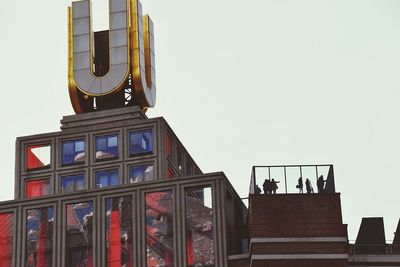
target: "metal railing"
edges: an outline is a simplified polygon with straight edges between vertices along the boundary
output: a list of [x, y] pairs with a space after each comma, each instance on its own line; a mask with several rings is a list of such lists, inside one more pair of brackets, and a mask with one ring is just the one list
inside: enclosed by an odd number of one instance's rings
[[334, 171], [332, 164], [320, 164], [318, 165], [284, 165], [262, 166], [253, 166], [252, 168], [249, 194], [275, 194], [308, 193], [335, 193]]

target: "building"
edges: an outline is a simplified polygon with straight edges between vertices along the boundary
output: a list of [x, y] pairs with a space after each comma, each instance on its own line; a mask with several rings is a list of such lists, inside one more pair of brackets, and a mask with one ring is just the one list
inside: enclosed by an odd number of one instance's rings
[[[340, 196], [335, 190], [333, 165], [277, 166], [253, 167], [247, 207], [223, 173], [203, 173], [168, 124], [163, 118], [148, 118], [144, 111], [154, 106], [156, 93], [152, 23], [150, 17], [142, 15], [140, 2], [136, 0], [112, 0], [110, 7], [110, 30], [92, 34], [90, 23], [90, 1], [74, 2], [69, 11], [69, 90], [72, 104], [77, 114], [61, 119], [61, 131], [17, 138], [16, 147], [15, 200], [0, 202], [0, 266], [59, 266], [64, 267], [91, 266], [150, 266], [218, 266], [309, 266], [400, 266], [399, 234], [389, 246], [379, 230], [382, 224], [379, 219], [367, 220], [361, 228], [357, 244], [349, 245], [346, 226], [342, 221]], [[258, 194], [255, 187], [264, 182], [256, 169], [266, 169], [270, 179], [279, 177], [280, 187], [276, 194]], [[310, 170], [315, 173], [316, 180], [322, 173], [326, 179], [314, 194], [311, 189], [305, 185], [303, 194], [296, 187], [298, 177], [310, 177]], [[378, 234], [369, 239], [370, 229]]]

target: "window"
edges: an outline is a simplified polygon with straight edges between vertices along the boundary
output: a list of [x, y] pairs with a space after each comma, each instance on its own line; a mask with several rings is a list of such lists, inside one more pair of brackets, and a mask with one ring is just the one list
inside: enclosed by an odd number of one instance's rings
[[174, 178], [175, 175], [173, 169], [172, 171], [171, 167], [169, 167], [167, 173], [167, 179], [171, 179]]
[[166, 190], [168, 191], [155, 192], [146, 194], [146, 225], [145, 229], [146, 233], [147, 255], [147, 267], [156, 267], [161, 266], [166, 267], [170, 267], [174, 266], [173, 259], [174, 254], [173, 237], [173, 199], [172, 190]]
[[183, 167], [183, 153], [181, 149], [179, 147], [177, 150], [177, 158], [178, 170], [181, 171], [182, 171]]
[[45, 207], [47, 208], [32, 209], [27, 211], [26, 218], [26, 228], [25, 261], [25, 266], [37, 267], [45, 266], [52, 267], [53, 251], [53, 245], [54, 213], [52, 207]]
[[172, 160], [172, 154], [173, 140], [171, 136], [169, 135], [167, 135], [166, 138], [166, 153], [167, 159]]
[[9, 267], [13, 266], [12, 262], [13, 252], [13, 247], [14, 225], [14, 217], [13, 213], [0, 213], [0, 241], [1, 239], [0, 246], [0, 265], [2, 266]]
[[186, 174], [187, 176], [191, 176], [193, 172], [192, 169], [193, 167], [190, 161], [188, 159], [186, 162]]
[[120, 184], [119, 177], [119, 173], [118, 169], [115, 169], [111, 170], [107, 170], [97, 171], [95, 175], [96, 182], [96, 186], [97, 188], [101, 188], [113, 186], [116, 186]]
[[98, 136], [95, 138], [96, 146], [96, 160], [101, 160], [114, 159], [119, 157], [118, 146], [118, 134], [115, 134], [111, 135]]
[[28, 170], [32, 170], [45, 168], [49, 168], [50, 166], [51, 152], [50, 145], [37, 145], [33, 146], [28, 146], [27, 149], [27, 162], [26, 162]]
[[77, 174], [75, 175], [62, 176], [61, 179], [61, 191], [64, 192], [72, 192], [82, 190], [86, 189], [85, 188], [85, 178], [84, 174]]
[[93, 209], [93, 202], [83, 202], [85, 203], [70, 204], [66, 205], [66, 244], [65, 249], [66, 251], [65, 266], [68, 267], [82, 266], [93, 267], [93, 220], [94, 216]]
[[150, 181], [154, 180], [153, 166], [151, 165], [141, 165], [137, 166], [134, 166], [130, 168], [130, 183], [137, 183], [141, 182]]
[[115, 198], [106, 198], [106, 212], [105, 225], [106, 231], [104, 236], [106, 247], [105, 259], [107, 267], [133, 266], [133, 257], [132, 253], [133, 249], [133, 233], [132, 210], [132, 197], [115, 197]]
[[214, 227], [214, 215], [212, 203], [213, 203], [211, 187], [195, 187], [185, 189], [185, 202], [186, 224], [186, 259], [188, 267], [201, 266], [215, 266], [215, 258]]
[[131, 156], [143, 154], [150, 153], [153, 151], [153, 141], [152, 132], [151, 128], [146, 130], [142, 130], [134, 131], [130, 132], [130, 146], [129, 151]]
[[84, 139], [80, 139], [76, 140], [71, 140], [62, 142], [62, 164], [63, 166], [76, 164], [84, 163], [85, 159], [85, 144]]
[[47, 195], [51, 193], [50, 184], [50, 180], [48, 179], [42, 179], [40, 180], [35, 180], [27, 181], [26, 184], [26, 197], [29, 198]]

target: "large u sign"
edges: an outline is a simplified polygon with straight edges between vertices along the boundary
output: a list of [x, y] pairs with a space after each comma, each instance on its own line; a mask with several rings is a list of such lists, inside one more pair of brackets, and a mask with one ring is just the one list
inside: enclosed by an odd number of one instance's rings
[[91, 28], [91, 0], [82, 0], [73, 3], [69, 10], [69, 91], [72, 104], [76, 113], [89, 112], [98, 109], [121, 107], [128, 105], [125, 96], [126, 89], [132, 94], [133, 102], [144, 110], [155, 105], [156, 95], [155, 76], [153, 24], [149, 16], [143, 16], [141, 4], [138, 0], [109, 0], [109, 14], [110, 28], [106, 37], [96, 39]]

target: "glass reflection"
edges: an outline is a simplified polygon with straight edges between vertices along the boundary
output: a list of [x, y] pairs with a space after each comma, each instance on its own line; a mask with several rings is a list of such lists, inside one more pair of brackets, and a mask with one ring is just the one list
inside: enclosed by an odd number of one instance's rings
[[93, 267], [93, 202], [84, 202], [86, 203], [69, 204], [66, 206], [67, 218], [66, 227], [67, 225], [66, 234], [66, 252], [65, 267]]
[[26, 197], [29, 198], [41, 196], [50, 194], [51, 193], [50, 184], [50, 180], [48, 179], [40, 179], [42, 180], [38, 180], [28, 181], [26, 184]]
[[12, 267], [13, 244], [13, 213], [0, 213], [0, 267]]
[[44, 207], [46, 208], [32, 209], [27, 211], [26, 234], [26, 242], [25, 265], [27, 267], [42, 267], [44, 266], [49, 267], [53, 266], [52, 257], [53, 259], [53, 233], [54, 213], [52, 207]]
[[170, 267], [174, 266], [173, 259], [173, 199], [172, 190], [166, 190], [168, 191], [155, 192], [146, 194], [146, 233], [147, 255], [147, 267]]
[[106, 199], [106, 231], [105, 235], [106, 245], [106, 264], [110, 267], [133, 267], [133, 252], [132, 207], [132, 197], [117, 197]]
[[198, 266], [215, 266], [214, 237], [214, 216], [212, 204], [213, 203], [212, 196], [212, 191], [210, 187], [197, 187], [193, 188], [186, 188], [185, 193], [186, 221], [186, 243], [187, 265], [191, 267]]

